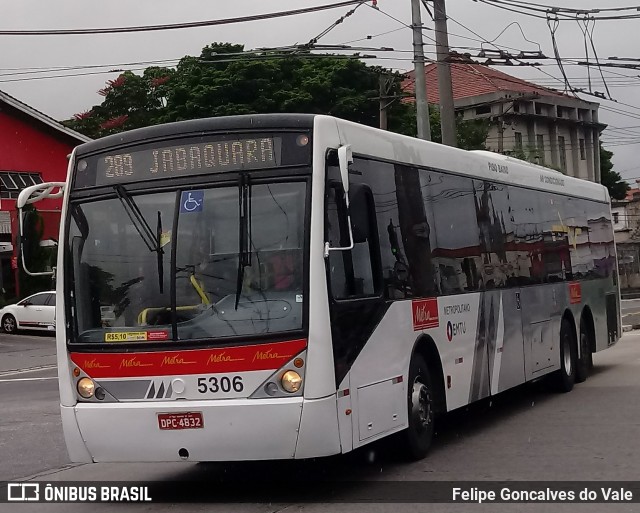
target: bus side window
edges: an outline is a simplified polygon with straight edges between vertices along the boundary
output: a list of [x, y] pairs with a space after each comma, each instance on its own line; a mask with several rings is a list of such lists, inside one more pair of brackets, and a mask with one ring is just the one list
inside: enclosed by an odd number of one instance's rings
[[[379, 253], [376, 249], [377, 245], [377, 231], [372, 224], [371, 216], [373, 201], [371, 192], [366, 186], [355, 184], [350, 188], [350, 210], [354, 247], [349, 251], [332, 251], [329, 255], [329, 271], [332, 296], [336, 299], [346, 299], [379, 295], [381, 281], [379, 277]], [[327, 190], [327, 239], [332, 246], [349, 246], [349, 240], [346, 211], [341, 184], [330, 181]]]

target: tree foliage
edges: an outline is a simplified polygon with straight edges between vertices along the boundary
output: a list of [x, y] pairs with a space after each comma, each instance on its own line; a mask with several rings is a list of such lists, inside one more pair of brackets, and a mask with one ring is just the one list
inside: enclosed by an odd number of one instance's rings
[[[98, 93], [105, 97], [102, 103], [64, 123], [68, 127], [95, 138], [126, 130], [168, 122], [228, 115], [262, 113], [311, 113], [331, 115], [371, 126], [379, 126], [379, 76], [384, 74], [394, 79], [389, 95], [401, 97], [402, 75], [379, 67], [369, 66], [357, 59], [336, 56], [294, 55], [283, 58], [270, 58], [266, 56], [242, 55], [243, 46], [225, 43], [215, 43], [205, 47], [199, 57], [185, 56], [174, 69], [155, 67], [147, 68], [141, 76], [128, 71], [111, 81]], [[415, 105], [397, 100], [388, 109], [388, 128], [392, 131], [415, 136]], [[458, 136], [462, 147], [470, 149], [483, 147], [487, 128], [481, 123], [462, 121], [459, 125]], [[433, 110], [431, 114], [433, 140], [440, 141], [438, 110]]]
[[614, 153], [603, 148], [602, 143], [600, 146], [600, 159], [601, 183], [606, 186], [612, 199], [620, 200], [624, 199], [629, 188], [629, 184], [623, 180], [620, 174], [613, 170], [613, 164], [611, 160]]

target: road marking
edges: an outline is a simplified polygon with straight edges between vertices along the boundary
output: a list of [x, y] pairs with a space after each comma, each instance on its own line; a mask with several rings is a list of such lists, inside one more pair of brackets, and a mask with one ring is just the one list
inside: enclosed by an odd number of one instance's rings
[[26, 378], [4, 379], [0, 379], [0, 383], [5, 382], [15, 382], [30, 381], [51, 380], [56, 380], [59, 378], [55, 377], [40, 377], [36, 378]]
[[8, 376], [41, 371], [55, 368], [58, 366], [55, 364], [49, 364], [51, 365], [46, 365], [34, 367], [23, 369], [0, 372], [0, 377]]

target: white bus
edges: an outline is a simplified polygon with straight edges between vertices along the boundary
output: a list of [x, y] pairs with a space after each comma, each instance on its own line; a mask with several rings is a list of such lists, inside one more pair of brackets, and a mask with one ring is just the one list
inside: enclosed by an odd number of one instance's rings
[[615, 344], [621, 331], [616, 259], [607, 188], [524, 162], [486, 152], [467, 152], [320, 115], [250, 115], [188, 121], [135, 130], [83, 144], [72, 153], [67, 184], [42, 184], [23, 191], [19, 206], [60, 194], [64, 196], [57, 271], [57, 346], [62, 423], [72, 462], [139, 461], [209, 461], [308, 458], [344, 453], [393, 434], [414, 459], [426, 455], [438, 416], [548, 374], [564, 392], [587, 377], [594, 353]]

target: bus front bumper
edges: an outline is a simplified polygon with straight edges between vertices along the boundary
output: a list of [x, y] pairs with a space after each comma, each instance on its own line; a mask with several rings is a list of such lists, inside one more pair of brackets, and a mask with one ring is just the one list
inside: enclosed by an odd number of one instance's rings
[[[285, 459], [295, 458], [301, 424], [310, 424], [302, 419], [303, 406], [308, 419], [333, 410], [335, 417], [335, 396], [315, 401], [304, 401], [301, 397], [256, 400], [246, 399], [215, 401], [181, 401], [142, 403], [79, 403], [73, 407], [61, 407], [66, 441], [72, 461], [114, 462], [139, 461], [227, 461]], [[201, 412], [204, 427], [187, 429], [160, 429], [158, 414]], [[319, 451], [325, 453], [340, 451], [339, 447]]]

